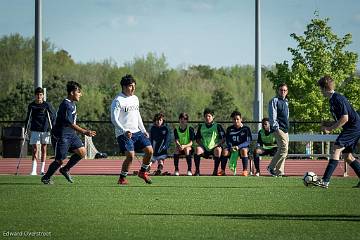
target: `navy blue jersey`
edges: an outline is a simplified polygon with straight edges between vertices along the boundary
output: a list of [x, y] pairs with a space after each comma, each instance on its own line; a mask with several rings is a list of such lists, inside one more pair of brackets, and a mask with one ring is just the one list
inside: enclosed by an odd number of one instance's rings
[[52, 133], [56, 136], [70, 135], [75, 134], [75, 130], [71, 127], [72, 124], [76, 124], [76, 115], [77, 117], [76, 110], [76, 106], [74, 102], [68, 99], [64, 99], [60, 105], [58, 110], [57, 115], [55, 122], [55, 127], [54, 125]]
[[237, 146], [240, 148], [239, 149], [248, 147], [250, 144], [252, 140], [252, 136], [250, 128], [246, 126], [243, 126], [239, 128], [237, 128], [233, 125], [229, 127], [228, 126], [226, 133], [226, 143], [228, 148], [235, 147], [233, 146]]
[[344, 115], [348, 115], [348, 121], [344, 124], [342, 128], [345, 130], [360, 131], [360, 118], [358, 114], [353, 108], [346, 98], [342, 95], [336, 92], [334, 92], [329, 101], [330, 103], [330, 110], [332, 115], [335, 120], [336, 121], [337, 121]]
[[[27, 124], [29, 120], [30, 119], [31, 119], [30, 126], [30, 130], [33, 131], [42, 132], [46, 132], [50, 131], [50, 126], [48, 116], [48, 112], [49, 114], [50, 120], [52, 125], [53, 125], [55, 117], [54, 109], [53, 108], [50, 103], [44, 101], [43, 103], [39, 104], [34, 101], [33, 100], [28, 106], [27, 114], [25, 124]], [[30, 115], [31, 112], [31, 117]]]
[[153, 125], [150, 130], [150, 140], [154, 151], [153, 155], [156, 156], [160, 156], [166, 154], [167, 154], [167, 150], [169, 146], [170, 140], [170, 133], [168, 128], [164, 125], [158, 127], [154, 125]]

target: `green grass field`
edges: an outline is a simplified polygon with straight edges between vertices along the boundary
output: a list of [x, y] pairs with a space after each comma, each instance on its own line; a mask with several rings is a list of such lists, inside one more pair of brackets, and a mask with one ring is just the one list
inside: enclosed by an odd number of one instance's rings
[[[153, 177], [153, 185], [147, 185], [138, 177], [129, 177], [130, 186], [117, 186], [117, 176], [75, 176], [75, 184], [70, 184], [61, 176], [55, 176], [55, 185], [42, 185], [37, 176], [0, 176], [0, 239], [25, 239], [21, 236], [8, 238], [9, 234], [36, 234], [30, 238], [73, 239], [288, 239], [318, 239], [360, 239], [360, 210], [359, 205], [360, 189], [350, 188], [357, 183], [357, 178], [333, 178], [329, 189], [311, 188], [304, 187], [299, 177], [278, 178], [264, 177]], [[38, 231], [48, 234], [40, 237]]]

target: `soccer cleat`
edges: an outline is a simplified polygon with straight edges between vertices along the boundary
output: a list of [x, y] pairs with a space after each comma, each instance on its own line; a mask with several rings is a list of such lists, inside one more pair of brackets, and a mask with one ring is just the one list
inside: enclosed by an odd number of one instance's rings
[[32, 176], [36, 176], [38, 174], [35, 172], [31, 172], [30, 175]]
[[220, 170], [222, 171], [219, 171], [217, 175], [220, 176], [226, 176], [226, 174], [224, 170]]
[[174, 174], [175, 176], [179, 176], [179, 171], [175, 171]]
[[49, 178], [45, 178], [44, 175], [41, 179], [41, 182], [44, 184], [48, 185], [52, 185], [53, 183], [53, 181]]
[[277, 177], [277, 176], [273, 169], [271, 169], [268, 165], [267, 170], [272, 177]]
[[187, 176], [192, 176], [193, 175], [191, 171], [187, 171]]
[[260, 176], [260, 172], [258, 171], [256, 171], [254, 176], [259, 177]]
[[321, 179], [319, 180], [318, 180], [314, 182], [313, 183], [314, 186], [316, 186], [327, 189], [329, 186], [329, 182], [325, 182]]
[[160, 169], [156, 169], [158, 170], [154, 171], [153, 175], [156, 176], [162, 175], [160, 174], [162, 173]]
[[119, 185], [127, 185], [128, 183], [127, 179], [124, 177], [125, 178], [119, 177], [118, 182]]
[[42, 176], [46, 174], [43, 172], [40, 173], [41, 177]]
[[59, 171], [66, 179], [68, 182], [72, 183], [75, 181], [73, 181], [71, 176], [68, 171], [67, 172], [64, 168], [60, 168]]
[[148, 177], [148, 173], [143, 171], [139, 171], [138, 176], [139, 177], [143, 179], [147, 184], [151, 184], [152, 182], [149, 176]]
[[249, 171], [245, 170], [242, 172], [242, 176], [248, 176], [248, 172]]
[[194, 177], [195, 176], [200, 176], [200, 172], [199, 171], [195, 171]]

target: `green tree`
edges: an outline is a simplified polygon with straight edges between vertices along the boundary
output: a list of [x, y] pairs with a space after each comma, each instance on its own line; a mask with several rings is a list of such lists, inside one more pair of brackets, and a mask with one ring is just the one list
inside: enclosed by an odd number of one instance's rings
[[[341, 38], [336, 35], [328, 24], [328, 19], [322, 19], [316, 18], [311, 21], [303, 35], [298, 35], [294, 33], [290, 35], [298, 44], [296, 48], [288, 48], [293, 57], [291, 66], [287, 61], [275, 65], [275, 71], [270, 71], [266, 74], [274, 84], [274, 90], [279, 83], [284, 82], [288, 84], [289, 88], [290, 107], [291, 119], [306, 121], [317, 121], [330, 119], [327, 100], [322, 97], [317, 86], [317, 80], [324, 75], [331, 75], [335, 81], [340, 92], [345, 89], [349, 92], [359, 89], [359, 81], [345, 81], [355, 73], [357, 58], [357, 54], [344, 49], [351, 43], [351, 34], [347, 34]], [[304, 126], [302, 130], [318, 130], [317, 128]], [[350, 99], [353, 103], [354, 99]]]
[[231, 112], [238, 109], [234, 103], [234, 97], [229, 92], [224, 89], [226, 88], [219, 88], [214, 90], [212, 97], [212, 101], [210, 107], [211, 108], [215, 110], [216, 119], [219, 121], [228, 121]]

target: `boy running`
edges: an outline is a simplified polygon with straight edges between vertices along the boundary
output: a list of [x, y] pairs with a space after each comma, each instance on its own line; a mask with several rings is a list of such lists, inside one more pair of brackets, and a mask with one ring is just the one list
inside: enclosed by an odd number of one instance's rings
[[153, 152], [149, 136], [145, 128], [140, 114], [138, 97], [134, 95], [136, 86], [136, 82], [132, 75], [125, 75], [121, 80], [120, 85], [121, 83], [122, 92], [118, 94], [112, 102], [111, 107], [111, 120], [115, 128], [115, 133], [118, 143], [121, 152], [125, 152], [126, 158], [123, 162], [121, 172], [119, 177], [118, 184], [123, 185], [128, 184], [127, 177], [130, 166], [135, 157], [135, 151], [142, 150], [145, 154], [143, 158], [143, 162], [140, 170], [138, 176], [143, 179], [146, 183], [151, 184], [151, 180], [147, 172]]
[[[54, 147], [55, 155], [55, 160], [50, 165], [45, 175], [40, 180], [45, 184], [53, 184], [51, 178], [58, 168], [59, 172], [71, 183], [74, 183], [69, 173], [70, 169], [78, 163], [86, 154], [86, 150], [83, 143], [76, 134], [76, 132], [92, 137], [96, 135], [96, 131], [89, 130], [82, 128], [76, 124], [77, 112], [75, 102], [79, 101], [82, 95], [81, 90], [81, 85], [78, 83], [70, 80], [67, 84], [67, 98], [63, 100], [59, 107], [54, 126], [52, 130], [52, 143]], [[69, 151], [73, 153], [66, 165], [62, 168], [61, 166]]]

